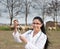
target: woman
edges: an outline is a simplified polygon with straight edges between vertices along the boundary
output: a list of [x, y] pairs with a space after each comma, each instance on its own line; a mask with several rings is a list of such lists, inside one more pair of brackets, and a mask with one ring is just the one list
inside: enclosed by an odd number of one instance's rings
[[35, 17], [33, 20], [32, 24], [33, 30], [30, 30], [24, 33], [25, 34], [20, 34], [17, 29], [17, 26], [15, 26], [15, 31], [14, 29], [13, 35], [14, 39], [18, 42], [24, 42], [25, 44], [25, 49], [46, 49], [47, 47], [48, 41], [45, 31], [43, 22], [41, 18], [39, 17]]

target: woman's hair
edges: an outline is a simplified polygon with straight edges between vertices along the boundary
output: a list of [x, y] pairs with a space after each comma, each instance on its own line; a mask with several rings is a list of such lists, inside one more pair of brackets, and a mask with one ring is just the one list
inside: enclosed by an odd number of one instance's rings
[[[46, 34], [44, 24], [43, 20], [38, 16], [36, 16], [36, 18], [35, 16], [33, 20], [37, 19], [43, 24], [41, 28], [42, 32], [45, 34]], [[47, 49], [49, 44], [48, 37], [44, 48], [45, 49]]]

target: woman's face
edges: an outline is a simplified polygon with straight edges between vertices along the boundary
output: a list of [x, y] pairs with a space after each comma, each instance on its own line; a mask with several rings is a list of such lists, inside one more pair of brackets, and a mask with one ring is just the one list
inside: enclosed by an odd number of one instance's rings
[[38, 31], [41, 29], [42, 25], [42, 24], [38, 19], [34, 19], [32, 24], [33, 30]]

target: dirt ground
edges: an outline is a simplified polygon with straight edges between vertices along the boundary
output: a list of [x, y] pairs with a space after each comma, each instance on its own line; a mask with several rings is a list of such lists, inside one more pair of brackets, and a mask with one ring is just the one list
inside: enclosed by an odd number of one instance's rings
[[[18, 43], [14, 41], [12, 34], [13, 31], [0, 31], [0, 49], [24, 49], [24, 43]], [[60, 49], [60, 31], [47, 31], [47, 35], [50, 42], [50, 45], [48, 49]]]

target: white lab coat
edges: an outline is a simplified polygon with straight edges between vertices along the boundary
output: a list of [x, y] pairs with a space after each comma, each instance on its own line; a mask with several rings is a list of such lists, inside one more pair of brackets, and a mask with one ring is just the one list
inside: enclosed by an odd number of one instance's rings
[[[25, 36], [29, 42], [25, 45], [25, 49], [44, 49], [45, 44], [47, 39], [47, 37], [43, 32], [39, 31], [39, 33], [37, 33], [33, 38], [33, 32], [35, 31], [31, 30], [28, 31], [21, 35]], [[23, 42], [19, 39], [21, 38], [19, 37], [21, 34], [17, 31], [15, 35], [13, 31], [13, 36], [16, 42]]]

